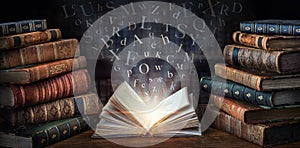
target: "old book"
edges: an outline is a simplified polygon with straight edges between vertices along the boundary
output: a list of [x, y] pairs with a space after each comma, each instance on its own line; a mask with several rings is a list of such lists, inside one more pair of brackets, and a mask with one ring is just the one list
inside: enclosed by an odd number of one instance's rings
[[12, 22], [1, 23], [0, 26], [0, 36], [4, 36], [18, 34], [31, 32], [36, 31], [42, 31], [47, 29], [47, 23], [46, 19], [38, 19], [34, 20], [24, 20]]
[[255, 105], [261, 105], [270, 107], [274, 107], [300, 104], [300, 89], [288, 89], [273, 91], [258, 91], [256, 90], [235, 82], [228, 80], [222, 80], [222, 78], [217, 77], [211, 78], [213, 77], [201, 77], [200, 84], [200, 85], [202, 92], [206, 92], [215, 95], [223, 96], [229, 98], [242, 101], [248, 102]]
[[293, 20], [273, 19], [266, 19], [264, 20], [259, 20], [245, 21], [241, 21], [240, 24], [240, 31], [243, 32], [248, 33], [263, 34], [282, 35], [289, 35], [296, 36], [300, 35], [300, 21], [298, 20]]
[[99, 114], [101, 108], [97, 94], [93, 93], [87, 93], [73, 97], [62, 98], [58, 100], [36, 105], [16, 109], [4, 108], [0, 108], [0, 114], [10, 125], [15, 126], [20, 126], [41, 123], [46, 122], [68, 118], [83, 115], [90, 115]]
[[145, 102], [143, 98], [139, 96], [127, 82], [123, 82], [117, 89], [104, 107], [100, 115], [100, 122], [98, 123], [93, 137], [109, 138], [135, 136], [168, 136], [173, 134], [176, 135], [202, 135], [199, 129], [199, 122], [197, 115], [189, 97], [186, 86], [185, 87], [160, 101], [156, 100], [153, 97], [151, 102]]
[[86, 67], [86, 60], [85, 56], [79, 56], [79, 57], [60, 60], [54, 61], [38, 64], [27, 65], [8, 69], [0, 70], [0, 83], [11, 84], [28, 84], [37, 81], [52, 77], [76, 70], [81, 69]]
[[210, 99], [218, 106], [220, 106], [220, 109], [230, 115], [236, 118], [245, 123], [253, 124], [264, 123], [269, 123], [273, 122], [286, 121], [298, 119], [300, 118], [300, 106], [287, 106], [275, 108], [269, 108], [261, 106], [251, 104], [247, 102], [236, 100], [221, 96], [213, 95], [211, 95]]
[[16, 147], [20, 148], [43, 147], [48, 146], [55, 143], [90, 129], [89, 125], [85, 122], [84, 118], [79, 116], [80, 117], [76, 117], [58, 120], [44, 123], [36, 124], [28, 126], [18, 128], [12, 127], [5, 123], [1, 123], [0, 136], [0, 147]]
[[36, 44], [48, 42], [57, 40], [62, 38], [62, 35], [60, 29], [47, 29], [49, 30], [42, 31], [38, 31], [27, 33], [25, 33], [13, 35], [8, 36], [0, 37], [0, 50], [6, 50], [15, 48], [19, 48], [28, 46]]
[[262, 49], [267, 50], [299, 50], [300, 44], [300, 36], [294, 36], [274, 35], [265, 35], [259, 34], [243, 33], [239, 31], [235, 31], [232, 36], [234, 42], [240, 44], [253, 47]]
[[15, 108], [27, 106], [34, 105], [47, 102], [74, 95], [75, 94], [80, 94], [88, 92], [90, 89], [91, 82], [89, 74], [86, 69], [80, 69], [78, 70], [50, 78], [38, 81], [33, 83], [21, 85], [13, 84], [8, 85], [4, 86], [0, 86], [0, 91], [1, 97], [6, 99], [0, 99], [0, 106]]
[[22, 66], [30, 64], [33, 64], [45, 62], [57, 60], [69, 58], [78, 57], [80, 53], [76, 51], [78, 47], [78, 40], [76, 39], [61, 39], [61, 40], [33, 45], [27, 47], [4, 51], [0, 53], [0, 69], [12, 68], [13, 67]]
[[300, 121], [278, 122], [274, 123], [258, 124], [246, 124], [235, 118], [221, 111], [213, 123], [212, 126], [213, 127], [224, 131], [238, 137], [253, 143], [264, 147], [268, 147], [278, 145], [294, 142], [300, 140], [300, 132], [299, 134], [300, 127]]
[[275, 51], [271, 51], [263, 50], [256, 48], [252, 48], [248, 46], [239, 45], [235, 44], [230, 44], [225, 46], [223, 53], [225, 62], [226, 63], [233, 66], [238, 66], [243, 67], [249, 69], [254, 69], [262, 71], [281, 73], [280, 74], [292, 73], [296, 73], [300, 72], [300, 57], [299, 59], [300, 54], [300, 50], [295, 50]]
[[275, 73], [266, 73], [266, 72], [249, 69], [244, 69], [227, 65], [226, 64], [216, 63], [214, 69], [215, 67], [215, 74], [218, 76], [241, 84], [257, 90], [260, 91], [272, 91], [276, 90], [285, 89], [299, 88], [300, 86], [300, 74], [288, 74], [282, 75]]

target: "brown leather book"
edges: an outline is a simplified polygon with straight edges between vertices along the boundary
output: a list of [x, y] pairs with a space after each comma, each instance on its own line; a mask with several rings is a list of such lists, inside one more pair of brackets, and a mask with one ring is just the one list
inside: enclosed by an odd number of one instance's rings
[[271, 51], [263, 50], [256, 48], [252, 48], [248, 46], [233, 44], [231, 45], [226, 45], [224, 49], [224, 58], [226, 63], [230, 65], [243, 67], [246, 68], [259, 70], [261, 71], [274, 72], [282, 74], [285, 73], [296, 73], [300, 72], [300, 50], [295, 50], [275, 51]]
[[226, 79], [230, 80], [260, 91], [269, 91], [285, 89], [294, 88], [300, 88], [300, 74], [288, 74], [282, 75], [275, 73], [267, 73], [262, 71], [249, 69], [244, 69], [223, 64], [217, 63], [214, 68], [215, 68], [215, 74], [220, 77]]
[[7, 50], [15, 48], [19, 48], [28, 46], [36, 44], [48, 42], [57, 40], [62, 38], [62, 34], [60, 30], [61, 29], [47, 29], [49, 30], [31, 32], [7, 36], [0, 37], [0, 51], [3, 50]]
[[[41, 123], [49, 121], [60, 120], [60, 119], [69, 118], [82, 115], [89, 115], [100, 114], [101, 104], [98, 97], [96, 93], [87, 93], [74, 97], [62, 98], [58, 100], [45, 103], [17, 109], [13, 109], [1, 108], [0, 112], [1, 116], [13, 126], [17, 126], [33, 124]], [[85, 111], [81, 113], [79, 110]]]
[[33, 83], [21, 85], [16, 85], [12, 84], [7, 86], [0, 86], [0, 96], [4, 99], [0, 99], [0, 106], [15, 108], [33, 105], [48, 102], [62, 98], [71, 96], [75, 94], [80, 94], [85, 93], [90, 90], [91, 80], [87, 69], [80, 69], [75, 71], [60, 75], [50, 78], [38, 81]]
[[78, 45], [78, 40], [76, 39], [62, 39], [60, 40], [51, 42], [43, 43], [26, 47], [0, 52], [0, 69], [12, 68], [13, 67], [22, 66], [30, 64], [34, 64], [51, 61], [69, 58], [76, 57], [78, 57], [80, 53], [76, 52]]
[[299, 132], [300, 126], [300, 121], [295, 121], [281, 122], [261, 124], [246, 124], [235, 118], [221, 111], [215, 120], [212, 125], [212, 127], [216, 128], [243, 139], [258, 145], [265, 147], [273, 146], [283, 144], [294, 142], [300, 140], [300, 136]]
[[76, 58], [71, 58], [60, 60], [43, 63], [41, 64], [29, 65], [16, 68], [6, 69], [4, 70], [0, 70], [0, 83], [7, 84], [27, 84], [40, 80], [52, 77], [72, 71], [86, 67], [86, 60], [85, 56], [80, 56]]
[[235, 31], [232, 36], [235, 43], [244, 45], [261, 49], [266, 50], [299, 50], [300, 48], [300, 36], [282, 35], [267, 35], [248, 33], [243, 33], [239, 31]]
[[291, 120], [298, 119], [300, 118], [300, 106], [289, 106], [277, 108], [266, 108], [259, 106], [250, 104], [250, 103], [232, 99], [220, 96], [215, 95], [211, 95], [210, 99], [218, 106], [220, 106], [220, 109], [230, 115], [236, 118], [244, 123], [251, 124], [265, 123], [269, 123], [283, 121], [287, 121]]

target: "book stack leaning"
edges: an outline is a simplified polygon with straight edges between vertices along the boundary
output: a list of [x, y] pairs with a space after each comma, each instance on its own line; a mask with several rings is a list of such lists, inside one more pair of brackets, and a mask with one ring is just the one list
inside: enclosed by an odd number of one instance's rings
[[[300, 130], [300, 74], [300, 36], [289, 34], [290, 35], [282, 34], [280, 31], [274, 32], [285, 21], [275, 20], [263, 20], [263, 21], [240, 22], [241, 30], [233, 32], [233, 37], [234, 43], [226, 45], [223, 52], [225, 64], [219, 63], [215, 65], [215, 76], [211, 77], [201, 77], [201, 91], [210, 93], [212, 101], [219, 105], [221, 110], [212, 126], [254, 143], [263, 146], [269, 146], [293, 142], [300, 140], [300, 135], [298, 131]], [[266, 29], [266, 26], [272, 26], [272, 23], [275, 28], [269, 27], [270, 33], [256, 31]], [[262, 28], [251, 29], [251, 27], [260, 27]], [[260, 25], [254, 24], [260, 22]], [[246, 22], [246, 31], [244, 28]]]
[[[0, 84], [0, 97], [0, 114], [2, 118], [0, 136], [0, 146], [9, 147], [43, 147], [54, 143], [84, 131], [90, 128], [83, 118], [83, 114], [95, 114], [99, 113], [98, 96], [90, 91], [90, 87], [91, 82], [89, 74], [86, 68], [86, 58], [80, 55], [78, 47], [78, 40], [74, 38], [66, 39], [62, 38], [62, 34], [60, 29], [48, 29], [46, 20], [27, 20], [0, 24]], [[80, 111], [84, 111], [82, 116]]]

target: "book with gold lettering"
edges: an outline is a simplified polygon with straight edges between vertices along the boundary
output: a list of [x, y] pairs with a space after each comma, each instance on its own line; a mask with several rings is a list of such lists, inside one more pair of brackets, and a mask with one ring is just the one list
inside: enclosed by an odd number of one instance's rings
[[86, 66], [86, 60], [85, 56], [79, 56], [79, 57], [53, 61], [37, 64], [32, 64], [24, 66], [20, 66], [18, 67], [1, 70], [0, 71], [0, 83], [19, 84], [28, 84], [34, 82], [52, 77], [76, 70], [87, 67]]

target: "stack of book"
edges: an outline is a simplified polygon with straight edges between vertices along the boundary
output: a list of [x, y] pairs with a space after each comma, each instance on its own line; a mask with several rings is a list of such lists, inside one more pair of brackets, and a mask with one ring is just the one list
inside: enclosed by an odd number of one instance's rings
[[298, 131], [300, 130], [300, 106], [300, 46], [300, 22], [289, 20], [257, 20], [255, 21], [248, 21], [240, 22], [240, 30], [233, 32], [233, 37], [234, 43], [226, 45], [223, 52], [225, 64], [219, 63], [215, 65], [215, 75], [210, 77], [201, 77], [201, 91], [210, 93], [212, 101], [219, 106], [221, 110], [212, 126], [262, 146], [269, 146], [287, 143], [300, 140], [300, 135]]
[[0, 24], [0, 84], [0, 113], [1, 117], [4, 121], [1, 124], [0, 137], [0, 146], [11, 147], [29, 147], [44, 146], [52, 144], [61, 140], [89, 129], [89, 127], [83, 118], [83, 115], [94, 114], [98, 114], [100, 110], [98, 103], [99, 100], [97, 95], [91, 92], [91, 82], [89, 74], [86, 67], [86, 58], [80, 55], [78, 47], [78, 40], [73, 38], [67, 39], [62, 38], [62, 34], [60, 29], [48, 29], [46, 20], [43, 19], [39, 20], [27, 20]]

